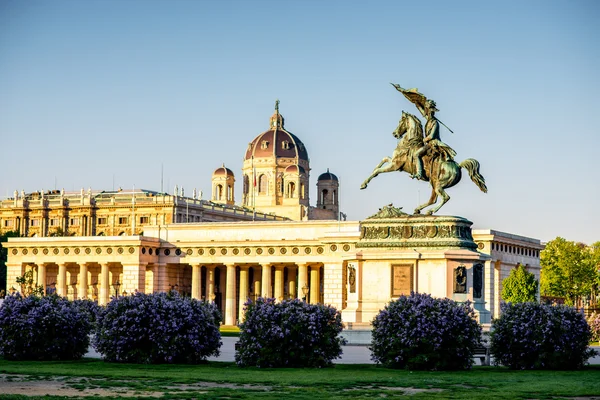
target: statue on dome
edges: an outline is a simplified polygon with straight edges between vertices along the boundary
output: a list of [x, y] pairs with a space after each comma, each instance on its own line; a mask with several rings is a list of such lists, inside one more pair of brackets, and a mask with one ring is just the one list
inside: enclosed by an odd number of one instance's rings
[[415, 209], [414, 214], [420, 214], [423, 209], [436, 203], [439, 196], [443, 197], [441, 203], [425, 212], [430, 215], [438, 211], [450, 198], [444, 189], [454, 186], [461, 180], [461, 168], [466, 168], [471, 179], [485, 194], [487, 190], [484, 177], [479, 173], [479, 162], [474, 159], [467, 159], [460, 163], [453, 161], [457, 153], [440, 139], [440, 124], [453, 132], [434, 115], [438, 110], [435, 101], [429, 99], [416, 89], [405, 89], [395, 83], [391, 85], [400, 92], [411, 102], [415, 105], [426, 121], [424, 130], [422, 123], [416, 116], [403, 111], [398, 127], [393, 131], [393, 136], [399, 140], [392, 157], [384, 157], [372, 173], [361, 185], [361, 189], [365, 189], [370, 181], [381, 173], [396, 171], [403, 171], [409, 173], [411, 177], [430, 182], [432, 190], [429, 200]]

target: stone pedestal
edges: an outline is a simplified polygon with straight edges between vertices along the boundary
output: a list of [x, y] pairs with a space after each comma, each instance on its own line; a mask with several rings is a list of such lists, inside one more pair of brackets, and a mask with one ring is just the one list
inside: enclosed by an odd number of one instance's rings
[[[482, 322], [487, 322], [489, 315], [483, 299], [485, 277], [483, 265], [489, 257], [477, 251], [477, 247], [471, 235], [471, 222], [461, 217], [447, 216], [413, 216], [403, 215], [389, 216], [389, 213], [378, 214], [360, 223], [360, 238], [356, 245], [356, 259], [347, 261], [347, 308], [341, 313], [345, 323], [369, 323], [386, 304], [402, 295], [408, 295], [412, 292], [428, 293], [435, 297], [453, 299], [460, 302], [469, 301], [477, 304], [477, 312]], [[355, 287], [351, 285], [353, 280]]]

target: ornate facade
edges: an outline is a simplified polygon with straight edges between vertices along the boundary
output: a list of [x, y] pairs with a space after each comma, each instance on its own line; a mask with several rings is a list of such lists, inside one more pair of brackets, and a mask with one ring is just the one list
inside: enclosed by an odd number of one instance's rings
[[130, 192], [114, 191], [69, 193], [61, 192], [22, 194], [0, 203], [0, 229], [20, 232], [23, 237], [8, 239], [7, 291], [20, 290], [15, 279], [31, 269], [37, 285], [70, 298], [89, 298], [105, 305], [111, 297], [136, 293], [175, 290], [192, 297], [216, 302], [223, 312], [225, 324], [232, 325], [240, 321], [244, 302], [259, 296], [286, 298], [303, 298], [312, 303], [326, 302], [340, 309], [347, 327], [366, 327], [379, 310], [395, 297], [415, 291], [462, 301], [472, 301], [482, 323], [489, 323], [499, 312], [502, 281], [516, 265], [523, 264], [539, 278], [539, 252], [543, 247], [538, 240], [495, 231], [471, 231], [471, 222], [459, 217], [443, 216], [408, 216], [385, 207], [377, 214], [363, 221], [342, 221], [339, 205], [339, 178], [328, 170], [318, 177], [316, 207], [310, 206], [308, 190], [310, 167], [307, 149], [299, 139], [284, 128], [284, 120], [277, 103], [268, 130], [257, 136], [247, 147], [242, 170], [242, 205], [235, 206], [233, 172], [224, 165], [213, 172], [211, 201], [185, 196], [176, 188], [174, 195], [142, 190]]
[[[344, 322], [356, 328], [368, 325], [376, 313], [393, 298], [412, 290], [474, 303], [483, 324], [499, 313], [501, 282], [516, 265], [523, 264], [539, 278], [539, 252], [543, 247], [539, 241], [495, 231], [473, 231], [472, 239], [469, 221], [453, 218], [462, 228], [448, 229], [454, 233], [433, 235], [430, 228], [436, 217], [424, 217], [412, 223], [414, 231], [430, 232], [429, 236], [404, 238], [401, 232], [374, 247], [361, 222], [308, 221], [304, 222], [287, 221], [174, 224], [147, 227], [143, 236], [24, 238], [12, 238], [7, 242], [9, 291], [19, 289], [15, 279], [32, 268], [37, 284], [70, 298], [89, 298], [104, 304], [113, 296], [127, 295], [139, 291], [147, 292], [175, 290], [195, 298], [215, 301], [222, 310], [226, 324], [232, 325], [239, 321], [244, 302], [257, 296], [269, 296], [277, 299], [305, 297], [311, 303], [324, 302], [335, 306], [342, 311]], [[455, 286], [457, 273], [464, 277], [462, 286]], [[453, 217], [443, 217], [451, 227]]]

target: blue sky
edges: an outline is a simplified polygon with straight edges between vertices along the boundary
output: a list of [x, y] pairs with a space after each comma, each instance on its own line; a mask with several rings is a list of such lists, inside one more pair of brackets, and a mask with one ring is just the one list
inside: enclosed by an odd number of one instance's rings
[[442, 139], [458, 152], [456, 159], [477, 158], [490, 192], [483, 195], [467, 177], [448, 192], [452, 198], [439, 214], [464, 216], [474, 222], [474, 228], [495, 229], [548, 241], [558, 236], [589, 243], [600, 240], [599, 128], [600, 4], [596, 1], [381, 1], [363, 2], [329, 1], [4, 1], [0, 1], [0, 156], [4, 165], [0, 178], [0, 197], [11, 196], [14, 190], [64, 189], [130, 187], [160, 190], [162, 164], [165, 190], [172, 192], [176, 184], [190, 192], [196, 187], [209, 197], [211, 172], [223, 163], [237, 173], [236, 199], [241, 201], [241, 164], [248, 142], [266, 129], [277, 98], [288, 130], [302, 138], [311, 159], [311, 203], [316, 203], [316, 178], [329, 167], [341, 180], [341, 206], [351, 220], [365, 218], [391, 202], [409, 212], [429, 197], [430, 186], [397, 172], [378, 176], [364, 192], [358, 187], [383, 157], [391, 154], [397, 142], [391, 135], [403, 110], [416, 114], [416, 108], [388, 84], [392, 82], [419, 89], [438, 103], [438, 117], [456, 133], [441, 130]]

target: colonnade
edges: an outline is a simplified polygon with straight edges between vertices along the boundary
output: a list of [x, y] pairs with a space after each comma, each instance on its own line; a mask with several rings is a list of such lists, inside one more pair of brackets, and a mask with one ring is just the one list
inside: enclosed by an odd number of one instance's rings
[[[9, 265], [9, 271], [13, 271], [8, 282], [14, 282], [17, 275], [21, 275], [28, 269], [33, 269], [34, 284], [42, 287], [45, 294], [55, 291], [58, 295], [74, 299], [90, 299], [96, 301], [101, 305], [107, 304], [111, 297], [131, 294], [137, 291], [148, 293], [178, 290], [193, 298], [216, 302], [223, 312], [223, 321], [225, 325], [234, 325], [241, 321], [244, 305], [248, 299], [254, 299], [258, 297], [273, 297], [278, 301], [291, 298], [302, 298], [313, 305], [322, 301], [322, 276], [323, 264], [318, 263], [282, 264], [237, 264], [233, 263], [219, 264], [194, 263], [190, 264], [144, 263], [126, 264], [110, 262], [86, 262], [82, 263], [64, 262], [15, 265]], [[9, 290], [16, 285], [9, 283]]]
[[[224, 305], [221, 297], [220, 303], [224, 316], [224, 325], [233, 325], [241, 321], [244, 305], [249, 298], [264, 297], [272, 297], [279, 301], [290, 298], [304, 298], [308, 302], [314, 304], [321, 302], [321, 264], [275, 264], [268, 263], [259, 265], [213, 264], [192, 264], [191, 297], [198, 299], [204, 298], [209, 301], [217, 301], [217, 295], [224, 295]], [[219, 272], [219, 281], [223, 281], [225, 289], [224, 293], [216, 288], [224, 286], [216, 279], [217, 268]], [[225, 271], [225, 280], [221, 275]], [[203, 275], [202, 267], [206, 267]], [[201, 295], [204, 289], [205, 296]]]

